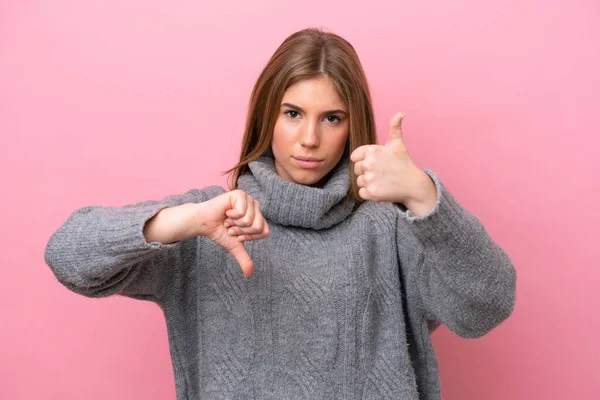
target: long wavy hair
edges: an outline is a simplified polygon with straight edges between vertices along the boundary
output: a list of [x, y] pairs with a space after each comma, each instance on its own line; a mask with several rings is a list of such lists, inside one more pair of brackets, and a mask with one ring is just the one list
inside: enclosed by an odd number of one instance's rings
[[[309, 28], [297, 32], [287, 37], [273, 55], [261, 73], [253, 89], [250, 100], [239, 163], [225, 173], [229, 173], [229, 187], [236, 190], [238, 178], [247, 170], [249, 163], [270, 151], [274, 128], [284, 93], [289, 87], [303, 80], [315, 78], [324, 75], [328, 76], [348, 109], [349, 119], [349, 136], [346, 146], [346, 154], [363, 145], [376, 144], [376, 134], [372, 102], [366, 77], [358, 56], [351, 44], [340, 36], [319, 29]], [[360, 202], [353, 163], [350, 163], [351, 186], [348, 195]]]

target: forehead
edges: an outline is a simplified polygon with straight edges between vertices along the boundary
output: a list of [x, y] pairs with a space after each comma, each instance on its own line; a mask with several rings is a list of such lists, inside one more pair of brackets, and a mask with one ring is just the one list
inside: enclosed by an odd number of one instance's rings
[[325, 76], [321, 76], [317, 78], [306, 79], [296, 83], [288, 88], [285, 92], [281, 103], [291, 103], [300, 107], [306, 110], [340, 109], [345, 110], [345, 105], [343, 101], [340, 97], [333, 83], [329, 77]]

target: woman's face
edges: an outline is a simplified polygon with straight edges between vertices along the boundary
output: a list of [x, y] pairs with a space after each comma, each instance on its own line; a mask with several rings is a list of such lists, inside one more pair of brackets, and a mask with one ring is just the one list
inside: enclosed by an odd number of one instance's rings
[[348, 111], [344, 103], [339, 96], [328, 76], [322, 76], [317, 78], [300, 81], [288, 88], [284, 94], [280, 107], [280, 111], [276, 121], [271, 145], [275, 160], [275, 169], [279, 176], [284, 180], [300, 184], [321, 187], [325, 184], [323, 179], [337, 164], [343, 155], [349, 131], [349, 120]]

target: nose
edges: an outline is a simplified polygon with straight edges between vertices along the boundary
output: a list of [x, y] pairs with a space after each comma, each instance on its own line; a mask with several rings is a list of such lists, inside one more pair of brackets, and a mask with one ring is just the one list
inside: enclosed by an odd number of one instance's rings
[[308, 121], [302, 128], [300, 134], [300, 142], [302, 146], [307, 147], [319, 147], [319, 130], [318, 123], [313, 121]]

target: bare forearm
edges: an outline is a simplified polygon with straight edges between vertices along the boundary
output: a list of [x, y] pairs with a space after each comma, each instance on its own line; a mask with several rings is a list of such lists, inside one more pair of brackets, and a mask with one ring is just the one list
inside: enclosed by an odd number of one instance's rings
[[192, 237], [202, 235], [201, 228], [198, 219], [199, 209], [203, 204], [189, 203], [179, 206], [164, 208], [152, 218], [146, 222], [143, 233], [147, 242], [158, 242], [166, 244], [183, 240]]

